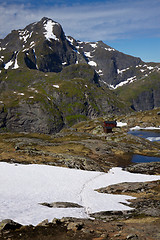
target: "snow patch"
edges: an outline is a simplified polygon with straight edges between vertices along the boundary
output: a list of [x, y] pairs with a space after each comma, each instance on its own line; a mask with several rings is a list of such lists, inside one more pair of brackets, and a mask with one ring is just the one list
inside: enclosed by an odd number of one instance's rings
[[120, 74], [121, 74], [126, 71], [130, 69], [128, 68], [124, 69], [121, 70], [117, 69], [117, 73]]
[[93, 61], [89, 61], [88, 64], [91, 66], [97, 66], [97, 63]]
[[52, 85], [54, 86], [52, 87], [59, 88], [59, 85]]
[[0, 47], [0, 51], [7, 49], [5, 48], [4, 48]]
[[69, 42], [72, 46], [74, 41], [75, 40], [68, 38], [70, 37], [66, 37], [66, 38]]
[[19, 68], [18, 61], [17, 62], [18, 53], [16, 53], [16, 56], [14, 66], [12, 69], [18, 69]]
[[137, 80], [136, 77], [136, 76], [129, 78], [126, 80], [122, 82], [121, 82], [115, 86], [111, 85], [108, 86], [112, 89], [117, 89], [117, 88], [127, 84], [130, 83], [131, 83], [136, 80]]
[[1, 60], [3, 63], [4, 56], [1, 56], [0, 58], [0, 62]]
[[15, 61], [11, 60], [7, 63], [6, 62], [4, 69], [7, 69], [5, 70], [9, 69], [10, 65], [11, 67], [14, 62]]
[[24, 93], [17, 93], [19, 94], [17, 95], [24, 96]]
[[152, 70], [154, 69], [154, 67], [148, 66], [147, 65], [147, 69]]
[[19, 39], [22, 40], [26, 43], [28, 38], [29, 38], [31, 33], [27, 30], [23, 30], [21, 31], [22, 30], [18, 31], [19, 35]]
[[90, 45], [92, 48], [96, 48], [97, 47], [97, 43], [90, 43]]
[[56, 25], [60, 26], [59, 25], [59, 24], [52, 21], [53, 20], [48, 20], [44, 25], [44, 27], [46, 31], [44, 34], [46, 38], [46, 39], [50, 41], [50, 39], [52, 39], [56, 41], [59, 41], [59, 37], [58, 39], [57, 37], [53, 32], [55, 24]]
[[132, 128], [130, 128], [131, 131], [138, 130], [160, 130], [160, 126], [158, 127], [144, 127], [136, 126]]
[[117, 127], [120, 127], [127, 126], [127, 123], [119, 122], [117, 122]]
[[105, 48], [105, 50], [110, 51], [115, 51], [115, 49], [113, 48]]
[[35, 42], [33, 40], [30, 44], [30, 48], [33, 48], [35, 46]]
[[99, 70], [95, 72], [99, 73], [98, 74], [102, 73], [102, 70]]
[[160, 141], [160, 137], [148, 137], [147, 140], [152, 141]]
[[[1, 171], [0, 178], [1, 185], [0, 192], [0, 221], [4, 219], [11, 219], [24, 225], [30, 225], [28, 224], [36, 225], [45, 219], [52, 221], [53, 218], [71, 217], [84, 218], [88, 218], [89, 214], [104, 211], [120, 211], [133, 210], [129, 206], [122, 204], [129, 202], [126, 200], [134, 199], [134, 197], [123, 195], [119, 195], [98, 193], [95, 189], [106, 187], [110, 185], [125, 182], [139, 182], [159, 180], [160, 176], [146, 175], [130, 173], [122, 170], [121, 168], [113, 168], [107, 173], [72, 169], [43, 165], [37, 165], [33, 164], [31, 165], [9, 164], [0, 162], [0, 167]], [[82, 208], [48, 208], [38, 204], [41, 202], [71, 202], [76, 203], [82, 206]]]
[[91, 52], [85, 52], [83, 53], [87, 56], [85, 57], [91, 58], [94, 56], [91, 56]]

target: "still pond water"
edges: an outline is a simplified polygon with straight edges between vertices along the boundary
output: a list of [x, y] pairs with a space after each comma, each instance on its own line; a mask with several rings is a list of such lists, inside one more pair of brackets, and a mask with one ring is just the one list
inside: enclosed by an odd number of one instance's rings
[[143, 138], [145, 138], [151, 141], [160, 141], [160, 131], [150, 131], [140, 130], [136, 130], [134, 131], [129, 131], [128, 134], [133, 134], [131, 135], [137, 136]]
[[[160, 141], [160, 131], [154, 132], [156, 131], [143, 131], [137, 130], [135, 131], [129, 131], [128, 133], [133, 135], [136, 136], [140, 137], [145, 138], [151, 141]], [[155, 162], [160, 162], [160, 157], [155, 157], [139, 155], [133, 155], [132, 160], [132, 162], [136, 163], [140, 163]]]

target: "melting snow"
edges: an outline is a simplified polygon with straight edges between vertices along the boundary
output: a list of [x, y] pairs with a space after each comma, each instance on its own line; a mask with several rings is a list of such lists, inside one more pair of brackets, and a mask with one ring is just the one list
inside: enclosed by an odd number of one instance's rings
[[83, 53], [87, 56], [85, 57], [91, 58], [94, 56], [91, 56], [91, 52], [85, 52]]
[[55, 24], [56, 25], [60, 26], [59, 25], [59, 24], [52, 21], [53, 20], [48, 20], [47, 23], [44, 24], [44, 27], [46, 31], [44, 34], [46, 38], [46, 39], [50, 41], [50, 39], [55, 39], [53, 40], [59, 41], [59, 37], [58, 39], [57, 37], [53, 32]]
[[97, 63], [93, 61], [89, 61], [88, 64], [91, 66], [97, 66]]
[[[1, 185], [0, 190], [0, 221], [4, 219], [11, 219], [22, 224], [31, 224], [35, 225], [45, 219], [50, 221], [54, 218], [71, 217], [84, 218], [88, 218], [91, 213], [106, 211], [118, 211], [133, 210], [128, 206], [122, 203], [129, 203], [126, 201], [134, 197], [123, 195], [103, 194], [93, 190], [122, 182], [139, 182], [159, 180], [160, 176], [135, 174], [124, 171], [120, 168], [113, 168], [107, 173], [63, 168], [44, 165], [25, 165], [2, 163], [1, 161], [0, 166], [1, 171], [0, 178]], [[82, 208], [50, 208], [40, 205], [43, 202], [71, 202], [76, 203], [82, 206]]]
[[35, 97], [33, 96], [28, 97], [31, 99], [32, 99]]
[[14, 66], [12, 69], [18, 69], [19, 67], [17, 59], [18, 55], [18, 52], [16, 55]]
[[7, 69], [5, 70], [9, 69], [9, 68], [14, 62], [15, 61], [11, 60], [7, 63], [6, 62], [4, 69]]
[[117, 73], [120, 74], [121, 74], [126, 71], [130, 69], [128, 68], [124, 69], [121, 70], [117, 69]]
[[110, 51], [115, 51], [115, 49], [113, 48], [105, 48], [105, 50]]
[[152, 70], [154, 69], [154, 67], [148, 66], [147, 65], [147, 69]]
[[143, 128], [139, 126], [134, 126], [136, 127], [130, 128], [131, 131], [138, 130], [160, 130], [160, 126], [158, 127], [147, 127]]
[[66, 65], [67, 63], [68, 62], [63, 62], [62, 65]]
[[98, 74], [103, 72], [101, 71], [103, 70], [100, 70], [96, 71]]
[[92, 48], [96, 48], [97, 47], [97, 43], [90, 43], [90, 45]]
[[66, 37], [66, 39], [71, 43], [69, 44], [73, 45], [74, 40], [69, 38], [70, 37]]
[[29, 38], [31, 33], [30, 34], [28, 30], [22, 30], [24, 31], [19, 31], [19, 39], [22, 40], [26, 43], [27, 42], [27, 38]]
[[0, 59], [0, 61], [3, 61], [4, 57], [5, 56], [1, 56]]
[[136, 76], [129, 78], [126, 80], [122, 82], [121, 82], [115, 86], [111, 85], [109, 85], [110, 88], [115, 89], [129, 83], [131, 83], [136, 80], [137, 80], [136, 77]]
[[147, 140], [152, 141], [160, 141], [160, 137], [148, 137]]
[[30, 44], [30, 48], [34, 47], [35, 46], [35, 42], [33, 40]]
[[24, 93], [18, 93], [18, 95], [24, 96]]
[[59, 85], [52, 85], [54, 86], [52, 87], [59, 88]]
[[[28, 48], [27, 48], [22, 51], [23, 52], [28, 51], [30, 49]], [[26, 52], [26, 54], [27, 54], [27, 53]]]
[[4, 48], [0, 47], [0, 51], [7, 49], [5, 48]]
[[120, 127], [127, 126], [127, 123], [119, 122], [117, 122], [117, 127]]

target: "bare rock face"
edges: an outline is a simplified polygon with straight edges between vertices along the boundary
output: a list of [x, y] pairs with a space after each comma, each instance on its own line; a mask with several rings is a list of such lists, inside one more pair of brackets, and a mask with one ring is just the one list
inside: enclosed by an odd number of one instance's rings
[[133, 107], [136, 111], [143, 110], [147, 110], [155, 108], [160, 106], [160, 84], [159, 85], [156, 89], [150, 89], [149, 91], [145, 91], [145, 90], [141, 92], [139, 96], [135, 99], [133, 99]]
[[21, 228], [22, 225], [13, 221], [9, 219], [4, 219], [6, 220], [2, 220], [0, 223], [0, 231], [15, 230]]
[[57, 109], [55, 108], [54, 112], [50, 112], [45, 109], [40, 103], [28, 104], [25, 102], [21, 102], [17, 107], [13, 107], [8, 109], [6, 113], [3, 108], [1, 115], [1, 124], [2, 128], [8, 129], [9, 131], [22, 132], [31, 132], [48, 133], [52, 133], [59, 132], [62, 128], [64, 123], [61, 115]]

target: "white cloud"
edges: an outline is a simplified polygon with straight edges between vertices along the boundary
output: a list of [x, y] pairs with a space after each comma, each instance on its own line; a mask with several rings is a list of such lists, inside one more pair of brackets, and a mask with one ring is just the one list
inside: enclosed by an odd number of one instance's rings
[[39, 21], [42, 17], [46, 16], [51, 18], [61, 24], [66, 34], [75, 37], [76, 39], [92, 41], [101, 40], [110, 40], [124, 38], [140, 37], [144, 35], [149, 38], [151, 33], [153, 37], [158, 37], [160, 28], [159, 22], [160, 22], [160, 0], [153, 0], [151, 3], [149, 0], [135, 1], [119, 0], [121, 1], [104, 2], [100, 2], [90, 5], [92, 4], [65, 6], [53, 6], [47, 7], [37, 6], [36, 9], [28, 5], [12, 5], [2, 4], [0, 7], [0, 38], [1, 38], [8, 34], [13, 29], [23, 28], [27, 25], [35, 21]]

